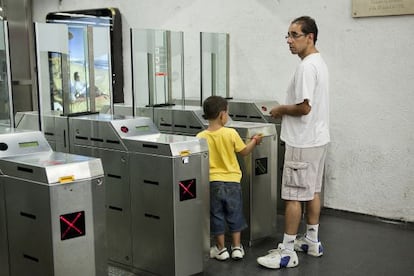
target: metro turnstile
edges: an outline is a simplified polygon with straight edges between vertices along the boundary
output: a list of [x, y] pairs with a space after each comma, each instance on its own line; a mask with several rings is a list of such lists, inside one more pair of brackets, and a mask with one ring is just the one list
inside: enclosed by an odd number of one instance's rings
[[[271, 117], [269, 113], [271, 109], [280, 104], [276, 101], [265, 101], [245, 100], [231, 99], [228, 101], [229, 105], [229, 116], [235, 121], [256, 122], [267, 123], [271, 123], [275, 125], [278, 136], [278, 149], [277, 162], [278, 166], [277, 181], [277, 195], [279, 199], [281, 199], [281, 187], [283, 170], [285, 150], [285, 143], [280, 140], [281, 124], [281, 119], [276, 119]], [[278, 200], [278, 204], [277, 205], [280, 212], [284, 210], [284, 202], [283, 200]]]
[[197, 138], [159, 133], [152, 121], [148, 118], [136, 118], [103, 114], [69, 118], [71, 148], [75, 153], [101, 157], [105, 172], [107, 191], [108, 246], [111, 261], [134, 270], [145, 271], [162, 275], [189, 275], [203, 271], [203, 259], [207, 254], [209, 244], [208, 181], [208, 151], [206, 141]]
[[[244, 200], [244, 212], [249, 226], [242, 234], [242, 239], [250, 245], [257, 240], [276, 234], [277, 200], [276, 186], [277, 168], [277, 147], [278, 139], [276, 130], [273, 124], [265, 123], [257, 123], [233, 121], [230, 119], [226, 126], [236, 129], [239, 134], [246, 143], [256, 134], [263, 134], [262, 144], [256, 147], [250, 155], [243, 157], [239, 157], [239, 161], [243, 176], [242, 181], [242, 188]], [[152, 116], [155, 124], [160, 131], [167, 133], [172, 133], [186, 135], [195, 135], [208, 126], [208, 122], [202, 118], [202, 108], [195, 106], [182, 106], [177, 105], [173, 106], [152, 108], [148, 107], [138, 108], [137, 113], [141, 116]]]
[[108, 257], [110, 261], [130, 266], [132, 262], [131, 216], [130, 199], [129, 160], [127, 150], [121, 139], [112, 125], [112, 121], [117, 120], [117, 118], [100, 115], [89, 115], [87, 116], [75, 117], [69, 118], [70, 132], [70, 148], [72, 153], [96, 157], [101, 159], [104, 168], [106, 192], [107, 237]]
[[5, 275], [97, 275], [107, 275], [105, 239], [105, 215], [103, 173], [102, 165], [99, 159], [57, 152], [53, 152], [42, 134], [38, 131], [24, 132], [4, 131], [2, 128], [0, 136], [0, 166], [1, 174], [0, 178], [3, 188], [7, 235], [9, 272]]
[[141, 169], [131, 169], [132, 220], [133, 238], [134, 267], [162, 275], [191, 275], [202, 272], [204, 259], [209, 249], [209, 213], [208, 150], [206, 141], [187, 136], [156, 133], [151, 135], [130, 137], [123, 139], [130, 152], [130, 164]]

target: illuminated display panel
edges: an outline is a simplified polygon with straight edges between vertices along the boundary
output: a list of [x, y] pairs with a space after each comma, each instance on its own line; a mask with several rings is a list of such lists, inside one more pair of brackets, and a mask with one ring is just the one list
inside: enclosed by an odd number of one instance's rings
[[22, 142], [18, 143], [20, 148], [27, 148], [34, 147], [38, 147], [39, 145], [38, 141], [31, 141], [29, 142]]
[[143, 125], [145, 126], [136, 126], [136, 130], [139, 131], [146, 131], [150, 130], [150, 127], [147, 125]]

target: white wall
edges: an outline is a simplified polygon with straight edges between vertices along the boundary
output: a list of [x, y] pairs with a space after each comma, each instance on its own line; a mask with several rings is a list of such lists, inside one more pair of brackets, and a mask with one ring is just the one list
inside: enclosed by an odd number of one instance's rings
[[414, 15], [367, 18], [351, 18], [351, 0], [224, 0], [157, 0], [113, 0], [43, 0], [33, 2], [34, 21], [44, 22], [45, 15], [52, 11], [96, 8], [110, 6], [119, 8], [122, 14], [124, 42], [125, 85], [126, 101], [130, 101], [131, 85], [129, 35], [129, 28], [147, 28], [183, 31], [185, 35], [186, 91], [188, 96], [199, 96], [199, 61], [198, 52], [200, 31], [230, 33], [231, 47], [231, 95], [235, 98], [284, 100], [284, 92], [299, 58], [290, 54], [284, 36], [291, 20], [302, 15], [309, 15], [315, 18], [321, 31], [317, 45], [329, 65], [331, 76], [331, 130], [332, 141], [327, 161], [325, 196], [325, 206], [333, 208], [399, 220], [414, 221], [414, 108]]

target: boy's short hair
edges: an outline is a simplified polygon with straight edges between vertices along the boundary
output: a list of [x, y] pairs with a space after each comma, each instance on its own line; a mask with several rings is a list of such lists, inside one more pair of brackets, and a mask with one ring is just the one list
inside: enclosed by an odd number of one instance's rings
[[228, 107], [228, 103], [226, 99], [220, 96], [210, 96], [204, 101], [203, 105], [203, 109], [204, 115], [203, 113], [203, 118], [207, 120], [211, 120], [216, 119], [219, 115], [221, 111], [226, 111]]

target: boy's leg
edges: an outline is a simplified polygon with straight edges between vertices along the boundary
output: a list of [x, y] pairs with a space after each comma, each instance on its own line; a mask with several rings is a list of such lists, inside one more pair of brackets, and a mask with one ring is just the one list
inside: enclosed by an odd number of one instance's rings
[[233, 232], [232, 235], [232, 247], [240, 247], [241, 241], [241, 232]]
[[223, 249], [225, 246], [225, 235], [223, 234], [219, 234], [221, 235], [217, 235], [216, 238], [216, 245], [219, 250]]

